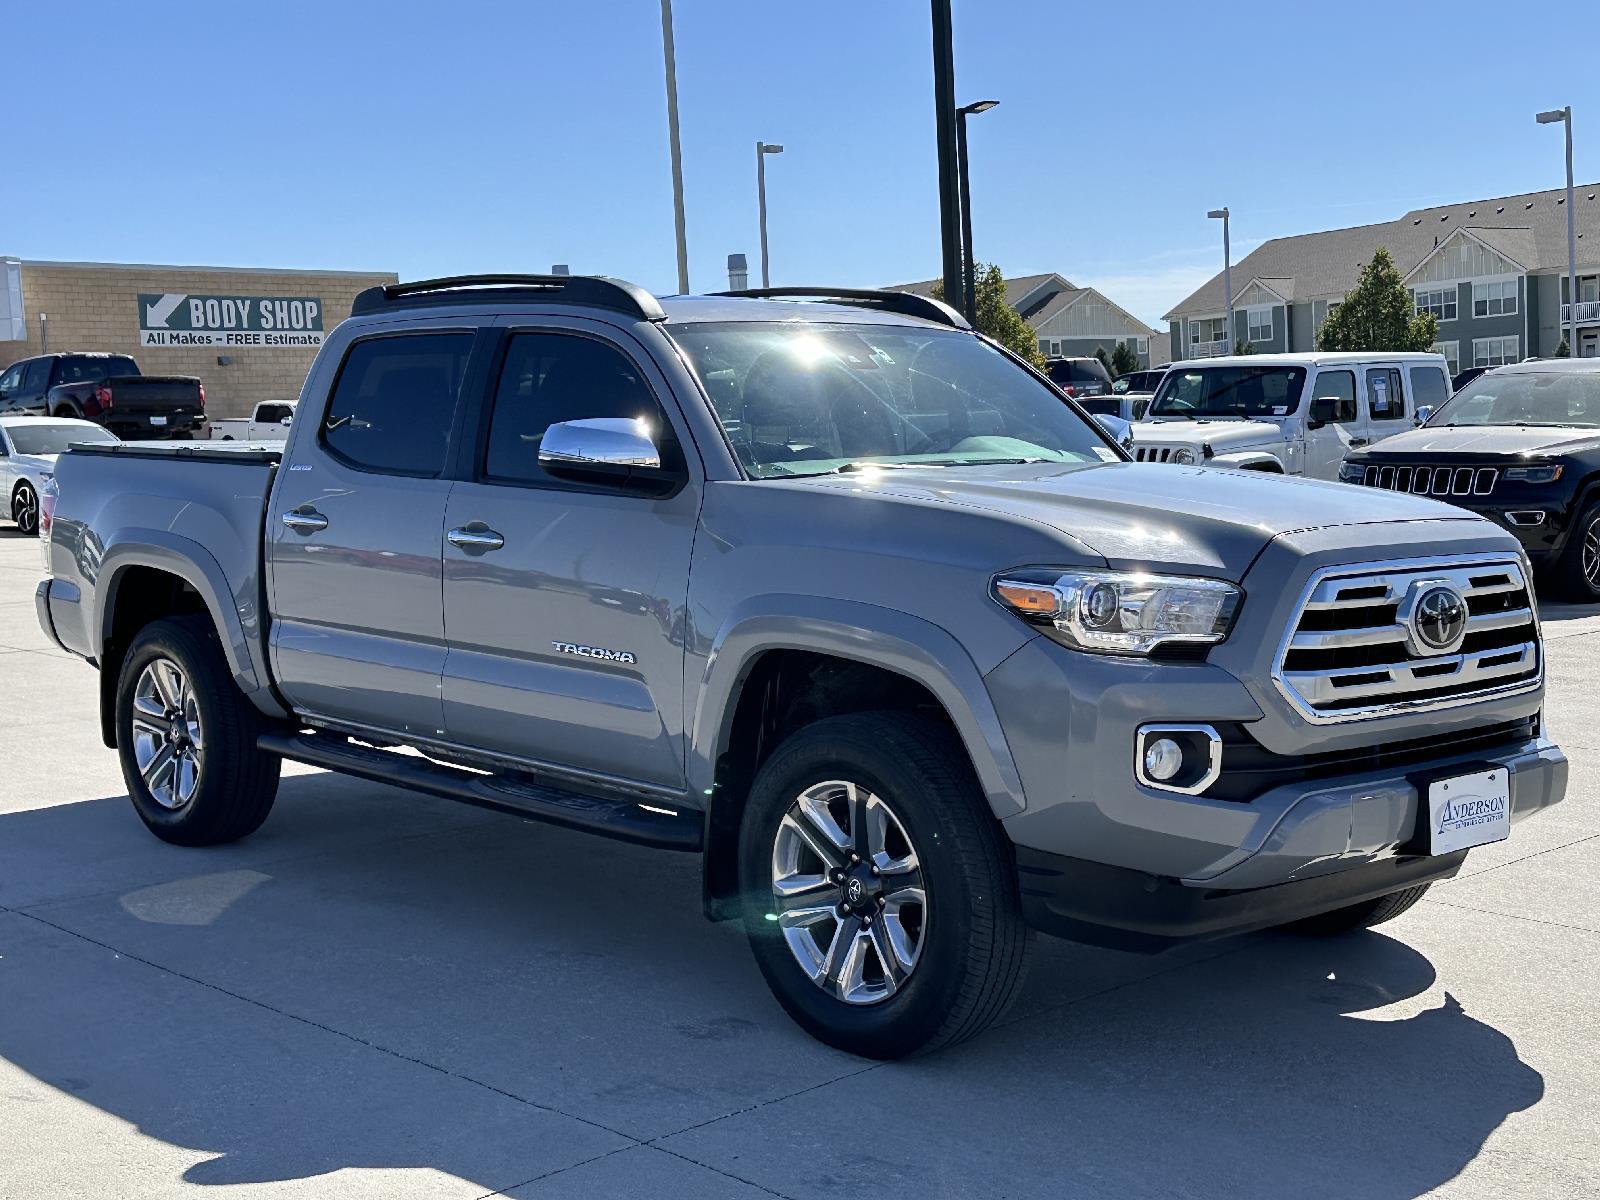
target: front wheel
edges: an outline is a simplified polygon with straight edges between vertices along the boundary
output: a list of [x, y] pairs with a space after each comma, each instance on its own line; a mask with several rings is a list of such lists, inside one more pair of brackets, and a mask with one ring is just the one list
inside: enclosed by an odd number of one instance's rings
[[257, 749], [262, 718], [234, 683], [221, 647], [207, 617], [191, 615], [158, 620], [139, 632], [122, 663], [116, 698], [117, 747], [127, 789], [140, 818], [157, 837], [175, 844], [195, 846], [232, 842], [255, 831], [270, 812], [277, 788], [282, 760]]
[[781, 745], [757, 774], [742, 821], [739, 868], [749, 942], [768, 985], [791, 1017], [815, 1037], [842, 1050], [889, 1060], [959, 1042], [983, 1030], [1003, 1012], [1020, 983], [1028, 934], [1021, 917], [1012, 855], [955, 737], [937, 725], [903, 712], [830, 717], [799, 731]]
[[1556, 567], [1556, 582], [1567, 599], [1584, 603], [1600, 602], [1600, 500], [1585, 506], [1568, 535], [1568, 543]]
[[26, 535], [34, 535], [38, 533], [39, 525], [39, 501], [37, 492], [31, 483], [25, 480], [18, 484], [14, 492], [12, 502], [12, 518], [19, 532]]

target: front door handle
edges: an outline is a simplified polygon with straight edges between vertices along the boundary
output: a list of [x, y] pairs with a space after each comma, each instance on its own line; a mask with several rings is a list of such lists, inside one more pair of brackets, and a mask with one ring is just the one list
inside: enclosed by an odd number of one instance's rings
[[473, 522], [466, 526], [449, 530], [446, 536], [452, 544], [463, 549], [485, 551], [498, 549], [504, 546], [504, 537], [481, 522]]
[[285, 526], [298, 532], [310, 532], [326, 529], [329, 523], [327, 517], [309, 506], [283, 513], [281, 519]]

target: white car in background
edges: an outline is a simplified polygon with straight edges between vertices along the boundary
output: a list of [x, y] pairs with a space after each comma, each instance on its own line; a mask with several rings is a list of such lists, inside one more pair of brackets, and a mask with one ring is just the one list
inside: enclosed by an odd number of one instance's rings
[[117, 436], [98, 424], [87, 420], [34, 416], [0, 415], [0, 492], [5, 504], [3, 515], [8, 516], [23, 534], [36, 535], [39, 527], [39, 498], [45, 485], [53, 476], [57, 457], [73, 444], [111, 444], [121, 441]]
[[294, 414], [296, 401], [264, 401], [257, 404], [251, 416], [246, 418], [225, 418], [209, 422], [209, 437], [214, 440], [255, 442], [262, 441], [281, 441], [285, 439]]

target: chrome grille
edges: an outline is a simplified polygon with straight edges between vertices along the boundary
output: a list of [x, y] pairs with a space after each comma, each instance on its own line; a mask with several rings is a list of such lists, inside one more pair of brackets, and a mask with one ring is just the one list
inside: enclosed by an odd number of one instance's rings
[[1440, 465], [1372, 465], [1366, 466], [1362, 482], [1366, 486], [1396, 491], [1437, 496], [1486, 496], [1492, 494], [1499, 478], [1499, 468]]
[[[1529, 586], [1518, 560], [1490, 559], [1423, 560], [1356, 568], [1327, 568], [1313, 576], [1278, 656], [1273, 675], [1280, 692], [1308, 719], [1320, 723], [1356, 720], [1400, 711], [1442, 708], [1537, 687], [1543, 678], [1540, 637]], [[1419, 642], [1402, 615], [1408, 596], [1424, 590], [1423, 584], [1446, 583], [1466, 601], [1466, 628], [1458, 647], [1450, 654], [1418, 651]]]

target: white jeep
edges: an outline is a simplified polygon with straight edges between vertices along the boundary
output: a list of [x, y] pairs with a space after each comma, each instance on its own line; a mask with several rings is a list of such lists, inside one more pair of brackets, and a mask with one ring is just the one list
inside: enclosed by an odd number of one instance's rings
[[1340, 353], [1331, 352], [1229, 356], [1171, 363], [1144, 420], [1132, 425], [1133, 453], [1138, 460], [1255, 470], [1336, 480], [1345, 453], [1415, 426], [1420, 411], [1435, 408], [1449, 398], [1449, 377], [1444, 356], [1433, 353]]

